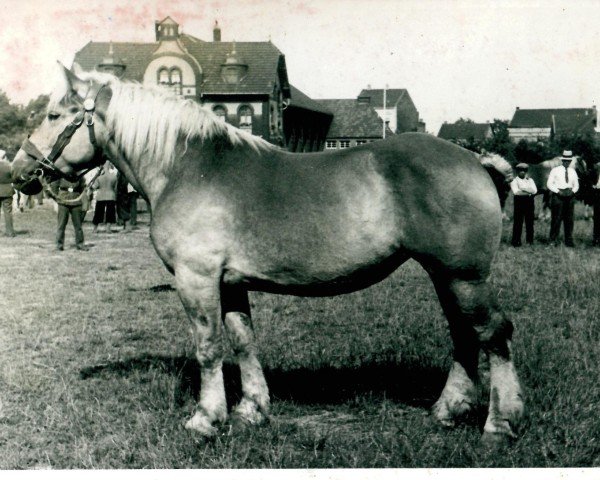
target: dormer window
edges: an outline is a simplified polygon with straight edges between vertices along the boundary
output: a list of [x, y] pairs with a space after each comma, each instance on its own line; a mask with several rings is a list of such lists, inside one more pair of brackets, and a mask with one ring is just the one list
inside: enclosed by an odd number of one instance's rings
[[165, 40], [172, 40], [176, 39], [179, 35], [179, 26], [174, 20], [167, 16], [165, 19], [159, 22], [155, 22], [155, 29], [156, 41], [159, 42]]
[[227, 54], [226, 62], [221, 65], [221, 78], [228, 84], [237, 84], [246, 76], [248, 69], [248, 65], [240, 58], [235, 49], [235, 43], [231, 53]]

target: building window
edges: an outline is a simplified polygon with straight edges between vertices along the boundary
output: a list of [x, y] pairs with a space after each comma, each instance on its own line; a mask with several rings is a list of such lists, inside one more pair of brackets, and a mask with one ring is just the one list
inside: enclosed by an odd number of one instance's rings
[[340, 143], [340, 149], [350, 148], [350, 141], [346, 140], [341, 140]]
[[177, 67], [171, 68], [170, 70], [165, 67], [161, 67], [158, 72], [158, 85], [178, 95], [182, 95], [182, 77], [181, 70]]
[[170, 74], [170, 89], [177, 95], [181, 95], [182, 89], [181, 70], [176, 67], [171, 69]]
[[169, 72], [166, 68], [162, 67], [158, 72], [158, 84], [162, 86], [167, 85], [169, 85]]
[[326, 142], [325, 149], [337, 149], [337, 141], [335, 140], [327, 140]]
[[239, 128], [248, 132], [252, 134], [252, 122], [253, 114], [252, 110], [249, 106], [245, 105], [240, 107], [238, 112], [239, 120]]
[[216, 105], [218, 106], [213, 107], [213, 111], [218, 118], [219, 116], [219, 120], [226, 121], [227, 115], [227, 111], [224, 106], [220, 105]]

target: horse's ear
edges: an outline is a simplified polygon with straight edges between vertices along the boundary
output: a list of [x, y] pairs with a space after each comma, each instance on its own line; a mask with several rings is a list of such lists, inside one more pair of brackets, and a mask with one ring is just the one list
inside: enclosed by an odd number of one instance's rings
[[60, 66], [69, 90], [76, 94], [82, 99], [84, 99], [89, 88], [89, 84], [81, 79], [74, 73], [68, 69], [63, 65], [59, 62]]

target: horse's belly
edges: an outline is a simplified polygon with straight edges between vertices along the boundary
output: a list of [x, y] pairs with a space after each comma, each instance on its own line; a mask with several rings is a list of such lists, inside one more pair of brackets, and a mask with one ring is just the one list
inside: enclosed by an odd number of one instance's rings
[[250, 290], [306, 296], [327, 296], [347, 293], [365, 288], [384, 279], [409, 258], [409, 254], [401, 248], [388, 250], [385, 254], [351, 257], [341, 252], [329, 252], [329, 255], [313, 253], [304, 257], [287, 257], [281, 262], [259, 265], [255, 262], [245, 263], [245, 267], [237, 268], [234, 262], [226, 268], [223, 280], [227, 283], [244, 284]]

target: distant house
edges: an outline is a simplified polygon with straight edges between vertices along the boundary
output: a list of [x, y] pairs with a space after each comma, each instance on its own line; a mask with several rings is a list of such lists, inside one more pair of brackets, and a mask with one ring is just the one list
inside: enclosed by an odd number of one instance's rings
[[367, 104], [374, 108], [377, 113], [382, 120], [387, 122], [390, 129], [393, 133], [413, 132], [418, 131], [425, 132], [425, 124], [419, 118], [419, 113], [407, 90], [405, 89], [372, 89], [368, 88], [362, 90], [358, 96], [358, 103]]
[[[383, 138], [383, 124], [381, 119], [375, 110], [367, 103], [360, 102], [355, 99], [325, 99], [316, 101], [325, 109], [333, 113], [333, 120], [326, 137], [325, 149], [343, 149], [371, 142]], [[386, 130], [386, 135], [394, 135], [388, 126]]]
[[517, 107], [508, 129], [510, 138], [515, 142], [522, 140], [535, 141], [542, 139], [551, 139], [562, 136], [594, 134], [597, 126], [597, 113], [596, 106], [589, 108], [543, 109], [521, 109]]
[[493, 133], [490, 123], [457, 122], [452, 124], [444, 123], [441, 127], [437, 136], [440, 138], [451, 141], [455, 143], [463, 145], [475, 142], [481, 142], [492, 137]]

